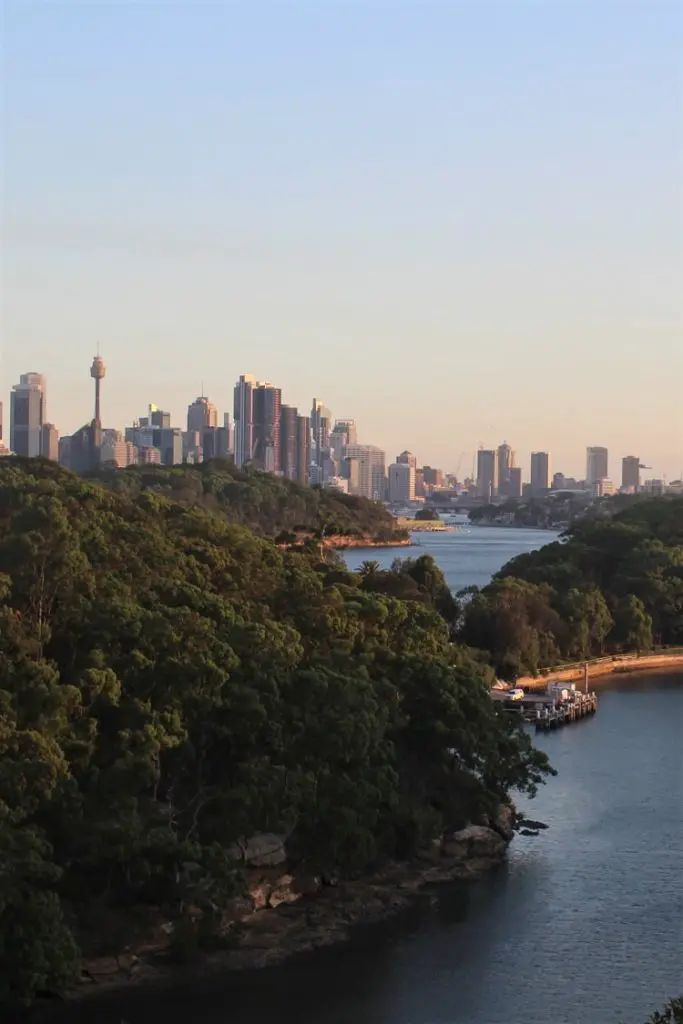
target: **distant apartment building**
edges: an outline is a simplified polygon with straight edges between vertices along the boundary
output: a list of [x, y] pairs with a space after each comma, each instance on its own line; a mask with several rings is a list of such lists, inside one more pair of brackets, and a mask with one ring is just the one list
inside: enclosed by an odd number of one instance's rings
[[20, 375], [19, 383], [14, 385], [10, 397], [10, 424], [9, 447], [14, 454], [25, 457], [37, 457], [41, 455], [42, 431], [46, 418], [46, 381], [42, 374], [32, 372]]
[[530, 479], [530, 489], [532, 494], [541, 494], [550, 490], [551, 484], [551, 462], [550, 453], [546, 452], [531, 452]]
[[384, 500], [386, 488], [385, 452], [373, 445], [356, 445], [348, 445], [344, 453], [346, 462], [356, 465], [348, 467], [347, 474], [348, 480], [353, 481], [357, 469], [357, 476], [355, 484], [349, 487], [350, 493], [354, 493], [372, 500], [380, 501]]
[[476, 488], [477, 496], [489, 501], [498, 495], [498, 450], [479, 449], [477, 453], [477, 465]]
[[389, 466], [388, 475], [388, 498], [391, 503], [407, 503], [415, 500], [415, 465], [407, 462], [397, 462]]
[[523, 491], [522, 471], [521, 467], [511, 466], [508, 471], [508, 479], [506, 496], [510, 498], [521, 498]]
[[600, 478], [590, 485], [590, 490], [593, 496], [598, 498], [612, 495], [616, 492], [616, 488], [614, 484], [611, 480], [604, 478]]
[[586, 483], [589, 487], [598, 481], [609, 477], [608, 466], [608, 449], [604, 447], [599, 447], [593, 446], [587, 448], [586, 475]]
[[631, 456], [627, 456], [622, 459], [622, 490], [633, 493], [637, 493], [640, 488], [640, 471], [641, 465], [639, 457]]
[[326, 489], [335, 491], [341, 493], [349, 493], [349, 481], [345, 478], [336, 476], [328, 478], [325, 485]]
[[50, 423], [44, 423], [42, 427], [41, 436], [41, 456], [56, 462], [59, 460], [59, 435], [56, 426]]
[[234, 455], [235, 463], [239, 468], [252, 461], [253, 453], [253, 412], [254, 390], [256, 386], [255, 378], [250, 374], [241, 375], [234, 389]]
[[276, 473], [280, 473], [280, 444], [281, 390], [266, 382], [257, 382], [253, 395], [253, 405], [252, 460], [255, 467], [263, 471]]

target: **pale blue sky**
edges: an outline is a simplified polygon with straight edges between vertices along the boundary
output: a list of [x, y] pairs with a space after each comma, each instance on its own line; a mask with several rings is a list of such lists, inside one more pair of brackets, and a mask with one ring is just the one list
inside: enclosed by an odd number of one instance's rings
[[679, 2], [408, 3], [370, 2], [246, 3], [4, 2], [2, 398], [23, 371], [48, 374], [48, 413], [64, 434], [78, 426], [91, 410], [90, 362], [98, 344], [108, 366], [102, 402], [107, 426], [123, 426], [155, 402], [184, 424], [186, 406], [203, 387], [221, 409], [230, 409], [237, 374], [250, 371], [283, 387], [283, 398], [307, 411], [315, 394], [338, 416], [357, 418], [361, 440], [385, 447], [391, 457], [407, 446], [425, 463], [466, 470], [477, 444], [512, 443], [526, 469], [530, 449], [551, 449], [554, 469], [583, 476], [586, 444], [608, 445], [615, 479], [622, 454], [640, 454], [657, 475], [678, 476], [683, 465], [683, 7]]

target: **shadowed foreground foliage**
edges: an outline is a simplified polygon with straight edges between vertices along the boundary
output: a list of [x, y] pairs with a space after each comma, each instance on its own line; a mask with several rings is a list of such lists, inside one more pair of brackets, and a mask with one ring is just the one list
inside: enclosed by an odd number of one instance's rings
[[458, 612], [432, 560], [406, 563], [397, 594], [367, 574], [348, 574], [339, 562], [317, 566], [310, 555], [286, 551], [199, 505], [179, 504], [149, 488], [122, 495], [41, 461], [4, 458], [0, 468], [0, 1003], [28, 1004], [39, 990], [62, 991], [74, 980], [83, 941], [118, 951], [126, 940], [102, 925], [112, 911], [133, 922], [150, 914], [180, 920], [188, 906], [200, 909], [209, 924], [241, 884], [228, 848], [236, 839], [264, 831], [285, 833], [307, 869], [356, 873], [388, 857], [408, 857], [435, 835], [490, 813], [514, 786], [531, 794], [547, 772], [547, 760], [489, 699], [490, 670], [450, 641], [449, 621]]

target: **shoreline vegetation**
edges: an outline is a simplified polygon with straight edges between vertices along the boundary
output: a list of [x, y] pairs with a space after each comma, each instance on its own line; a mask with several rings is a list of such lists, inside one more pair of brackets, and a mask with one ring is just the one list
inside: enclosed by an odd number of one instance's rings
[[554, 770], [519, 722], [490, 700], [495, 678], [547, 680], [546, 667], [683, 643], [683, 501], [652, 498], [604, 522], [577, 523], [563, 540], [512, 560], [489, 585], [454, 597], [433, 557], [397, 558], [389, 571], [368, 560], [354, 573], [325, 542], [331, 538], [396, 540], [396, 522], [382, 506], [213, 462], [199, 467], [150, 467], [81, 479], [44, 460], [0, 459], [0, 1006], [27, 1007], [39, 997], [101, 991], [97, 966], [114, 963], [124, 979], [141, 982], [183, 963], [193, 970], [262, 966], [347, 937], [353, 925], [395, 914], [424, 886], [473, 877], [501, 862], [514, 830], [509, 794], [532, 795]]
[[[433, 855], [424, 881], [475, 873], [475, 862], [500, 860], [507, 842], [489, 826], [513, 792], [531, 797], [553, 769], [522, 727], [490, 700], [492, 667], [456, 639], [460, 609], [433, 558], [399, 559], [391, 572], [378, 573], [370, 562], [355, 574], [321, 542], [328, 536], [394, 538], [395, 523], [381, 505], [303, 489], [266, 475], [210, 464], [80, 478], [45, 460], [0, 459], [0, 936], [0, 1004], [11, 1011], [46, 997], [68, 999], [104, 958], [129, 964], [127, 974], [154, 957], [198, 966], [231, 951], [261, 963], [345, 935], [352, 924], [392, 910], [417, 883], [414, 866]], [[266, 934], [269, 920], [287, 935]], [[253, 876], [276, 869], [268, 884]], [[304, 529], [311, 535], [302, 547], [296, 537]]]

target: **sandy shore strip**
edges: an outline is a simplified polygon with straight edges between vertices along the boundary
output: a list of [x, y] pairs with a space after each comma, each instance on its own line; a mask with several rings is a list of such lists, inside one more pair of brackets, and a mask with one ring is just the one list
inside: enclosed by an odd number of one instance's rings
[[[608, 677], [617, 674], [629, 674], [655, 670], [663, 670], [673, 668], [683, 668], [683, 650], [678, 651], [656, 653], [650, 654], [616, 656], [588, 662], [588, 680], [589, 688], [593, 688]], [[515, 685], [531, 690], [544, 690], [550, 682], [571, 682], [582, 683], [584, 679], [584, 665], [574, 665], [553, 671], [544, 676], [534, 677], [530, 676], [517, 679]]]

